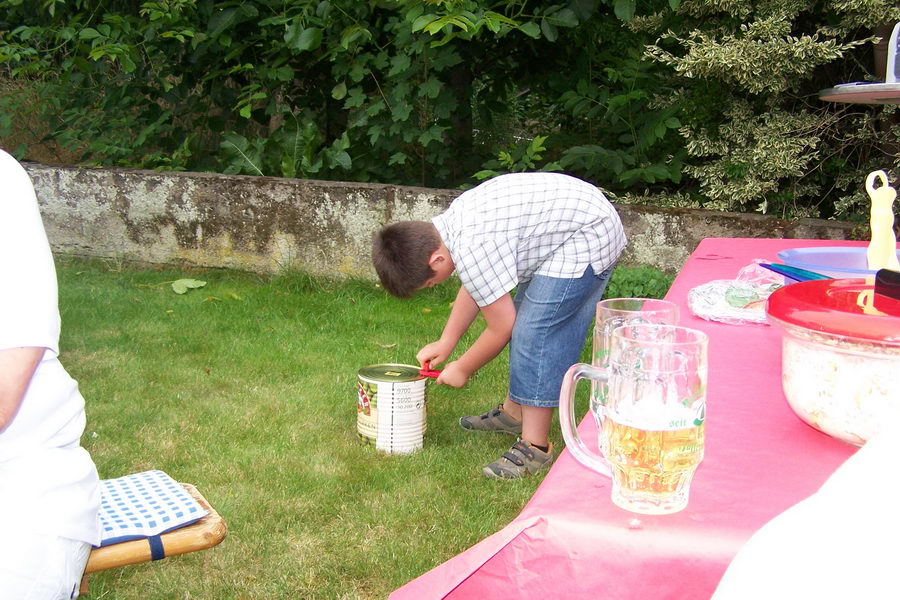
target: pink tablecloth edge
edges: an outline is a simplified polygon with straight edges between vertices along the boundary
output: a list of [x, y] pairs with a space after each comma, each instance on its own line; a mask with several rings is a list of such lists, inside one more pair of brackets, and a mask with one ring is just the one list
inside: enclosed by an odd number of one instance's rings
[[414, 598], [418, 600], [443, 599], [492, 558], [501, 552], [509, 544], [524, 532], [541, 523], [542, 517], [530, 517], [523, 519], [516, 519], [496, 533], [482, 540], [473, 546], [444, 563], [430, 570], [390, 594], [389, 598], [395, 600], [402, 598]]

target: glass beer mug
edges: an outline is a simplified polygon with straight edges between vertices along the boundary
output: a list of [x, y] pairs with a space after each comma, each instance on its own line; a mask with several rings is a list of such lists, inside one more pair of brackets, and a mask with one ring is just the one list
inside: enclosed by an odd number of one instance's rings
[[[560, 424], [567, 447], [577, 461], [599, 473], [612, 477], [612, 501], [621, 508], [642, 514], [665, 514], [682, 510], [687, 504], [691, 479], [704, 454], [704, 424], [706, 415], [707, 337], [703, 332], [679, 326], [647, 324], [622, 326], [612, 331], [608, 358], [602, 368], [581, 363], [573, 365], [564, 376], [560, 398]], [[579, 436], [575, 426], [574, 396], [577, 382], [583, 379], [606, 384], [607, 396], [602, 406], [592, 404], [591, 410], [600, 424], [598, 444], [602, 457], [590, 451]]]
[[[679, 313], [678, 305], [673, 302], [661, 299], [639, 298], [611, 298], [597, 302], [593, 346], [592, 365], [604, 369], [610, 348], [611, 332], [622, 325], [654, 324], [662, 324], [677, 325]], [[600, 425], [598, 415], [601, 407], [605, 402], [607, 391], [605, 381], [593, 380], [591, 384], [591, 410], [597, 420], [598, 428]]]

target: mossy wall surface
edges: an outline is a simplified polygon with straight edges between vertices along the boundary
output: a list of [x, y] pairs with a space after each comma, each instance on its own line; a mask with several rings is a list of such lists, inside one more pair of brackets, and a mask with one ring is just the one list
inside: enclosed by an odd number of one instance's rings
[[[28, 163], [24, 164], [34, 183], [52, 249], [61, 253], [147, 262], [231, 268], [270, 273], [285, 268], [298, 268], [314, 274], [375, 278], [370, 262], [370, 239], [382, 225], [398, 220], [427, 219], [442, 211], [460, 191], [401, 186], [196, 173], [65, 167]], [[761, 215], [618, 205], [630, 242], [621, 264], [649, 265], [669, 273], [677, 272], [701, 239], [708, 237], [751, 237], [847, 239], [853, 227], [846, 223], [808, 219], [789, 221]]]

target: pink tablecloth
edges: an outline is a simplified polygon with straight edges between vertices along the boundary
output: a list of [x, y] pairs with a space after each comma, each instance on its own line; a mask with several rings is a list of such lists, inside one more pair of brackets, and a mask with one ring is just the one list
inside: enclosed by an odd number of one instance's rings
[[[775, 516], [815, 491], [855, 449], [815, 430], [798, 419], [785, 402], [780, 383], [780, 336], [768, 325], [727, 325], [697, 318], [686, 308], [688, 290], [713, 279], [733, 279], [741, 268], [757, 258], [775, 260], [777, 251], [790, 247], [849, 245], [853, 243], [832, 241], [710, 238], [700, 243], [673, 284], [667, 298], [681, 304], [681, 324], [706, 331], [710, 338], [706, 454], [692, 484], [689, 507], [677, 514], [664, 516], [634, 515], [611, 504], [609, 480], [582, 467], [564, 450], [526, 507], [507, 527], [392, 593], [391, 600], [443, 598], [458, 599], [546, 598], [663, 599], [709, 598], [733, 556], [750, 535]], [[584, 418], [578, 428], [583, 440], [597, 440], [593, 418]]]

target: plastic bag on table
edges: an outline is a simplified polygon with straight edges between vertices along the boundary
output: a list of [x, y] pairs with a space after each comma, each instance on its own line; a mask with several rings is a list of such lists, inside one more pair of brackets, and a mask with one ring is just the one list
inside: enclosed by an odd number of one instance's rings
[[771, 293], [786, 283], [783, 277], [759, 265], [764, 260], [759, 259], [742, 268], [734, 280], [714, 280], [691, 289], [688, 295], [688, 306], [693, 314], [704, 319], [731, 324], [767, 324], [765, 309], [767, 299]]

